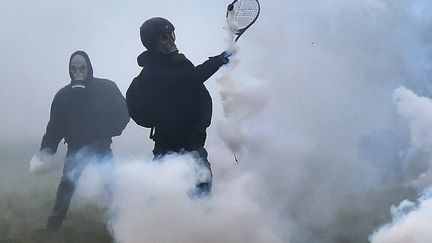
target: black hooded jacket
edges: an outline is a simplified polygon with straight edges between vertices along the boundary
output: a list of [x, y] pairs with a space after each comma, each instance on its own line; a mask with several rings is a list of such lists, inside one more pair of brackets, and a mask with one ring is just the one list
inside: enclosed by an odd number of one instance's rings
[[195, 67], [183, 54], [176, 53], [169, 55], [163, 55], [147, 51], [138, 56], [138, 64], [143, 68], [141, 72], [132, 82], [127, 92], [126, 97], [130, 115], [135, 122], [139, 125], [150, 128], [155, 127], [155, 133], [152, 138], [158, 144], [168, 148], [172, 147], [174, 148], [187, 147], [193, 144], [197, 146], [203, 146], [205, 141], [205, 130], [211, 124], [212, 108], [212, 101], [209, 93], [204, 84], [204, 82], [216, 72], [225, 62], [218, 56], [210, 58], [202, 64]]
[[[80, 84], [73, 81], [58, 91], [54, 98], [51, 108], [50, 117], [41, 145], [41, 149], [47, 149], [52, 153], [56, 153], [59, 142], [64, 138], [68, 145], [68, 149], [79, 149], [86, 145], [97, 144], [108, 150], [112, 141], [111, 137], [120, 135], [129, 121], [129, 117], [125, 100], [115, 83], [109, 80], [105, 79], [94, 78], [91, 64], [88, 55], [84, 52], [79, 51], [72, 54], [71, 58], [77, 54], [81, 55], [86, 59], [88, 72], [86, 79]], [[85, 88], [81, 85], [83, 83]]]

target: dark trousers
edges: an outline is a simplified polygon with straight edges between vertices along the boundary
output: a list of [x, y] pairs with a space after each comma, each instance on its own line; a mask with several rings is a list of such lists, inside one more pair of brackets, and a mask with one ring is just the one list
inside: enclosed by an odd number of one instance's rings
[[163, 156], [167, 154], [175, 152], [178, 153], [186, 153], [188, 152], [192, 154], [199, 166], [199, 170], [205, 169], [209, 172], [207, 177], [202, 179], [196, 183], [195, 188], [192, 190], [191, 195], [192, 197], [201, 198], [205, 198], [211, 195], [213, 177], [210, 163], [208, 160], [208, 154], [207, 150], [203, 147], [189, 148], [169, 148], [159, 145], [157, 142], [153, 151], [154, 156], [153, 160], [158, 160]]
[[66, 156], [63, 172], [58, 188], [56, 196], [55, 204], [50, 217], [49, 216], [46, 228], [54, 232], [58, 230], [66, 216], [67, 212], [69, 208], [71, 199], [83, 170], [88, 163], [111, 163], [113, 157], [111, 149], [107, 148], [101, 151], [90, 147], [86, 147], [79, 150], [73, 150], [69, 149]]

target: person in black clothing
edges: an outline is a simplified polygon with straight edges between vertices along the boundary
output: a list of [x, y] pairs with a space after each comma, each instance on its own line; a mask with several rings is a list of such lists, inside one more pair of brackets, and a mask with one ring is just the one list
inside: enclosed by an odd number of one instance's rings
[[138, 65], [142, 67], [142, 71], [132, 82], [126, 93], [127, 104], [131, 118], [140, 126], [151, 128], [150, 136], [155, 142], [153, 153], [156, 159], [171, 152], [191, 152], [196, 158], [200, 165], [208, 170], [207, 179], [197, 182], [196, 193], [199, 197], [210, 195], [212, 183], [212, 175], [209, 161], [207, 159], [207, 152], [204, 146], [206, 138], [206, 129], [211, 124], [212, 108], [212, 99], [204, 84], [221, 66], [229, 62], [229, 55], [225, 52], [209, 59], [200, 65], [194, 66], [184, 55], [179, 53], [175, 44], [174, 24], [163, 18], [155, 17], [144, 22], [139, 30], [142, 44], [148, 49], [137, 57]]
[[42, 140], [39, 152], [35, 155], [38, 159], [43, 160], [57, 152], [59, 142], [64, 139], [68, 146], [62, 177], [58, 189], [54, 208], [47, 224], [47, 231], [56, 232], [61, 225], [66, 215], [70, 202], [83, 168], [91, 161], [100, 163], [111, 161], [112, 153], [110, 146], [112, 142], [112, 137], [120, 135], [129, 121], [129, 116], [125, 99], [114, 82], [106, 79], [95, 78], [90, 60], [87, 54], [81, 50], [71, 54], [69, 65], [69, 71], [71, 82], [57, 92], [52, 103], [49, 121], [46, 128], [46, 132]]

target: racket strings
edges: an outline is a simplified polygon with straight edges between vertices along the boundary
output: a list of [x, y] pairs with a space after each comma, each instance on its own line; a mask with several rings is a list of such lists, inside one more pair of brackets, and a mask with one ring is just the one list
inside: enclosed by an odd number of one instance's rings
[[259, 13], [259, 6], [256, 0], [244, 0], [243, 1], [239, 1], [235, 4], [233, 13], [232, 17], [234, 22], [235, 22], [239, 29], [242, 29], [250, 25], [255, 19]]

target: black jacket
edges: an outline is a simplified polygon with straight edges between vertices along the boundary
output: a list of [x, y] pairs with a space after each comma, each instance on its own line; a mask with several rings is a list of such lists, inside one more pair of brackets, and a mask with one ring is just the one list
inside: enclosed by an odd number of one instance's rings
[[223, 59], [219, 56], [210, 58], [202, 64], [195, 67], [183, 54], [176, 53], [169, 56], [159, 55], [147, 51], [138, 56], [138, 64], [143, 67], [142, 71], [132, 82], [127, 92], [126, 97], [130, 115], [138, 125], [146, 127], [155, 127], [155, 133], [153, 138], [157, 144], [161, 144], [167, 147], [182, 147], [190, 145], [192, 143], [197, 143], [201, 146], [204, 146], [206, 128], [210, 125], [212, 113], [212, 101], [209, 93], [204, 84], [204, 82], [216, 72], [224, 63]]
[[90, 67], [90, 72], [85, 82], [85, 88], [72, 88], [72, 83], [68, 84], [57, 92], [52, 103], [49, 121], [41, 145], [41, 149], [47, 149], [54, 153], [56, 152], [59, 142], [64, 138], [68, 145], [68, 149], [79, 149], [86, 145], [99, 144], [109, 149], [111, 142], [111, 137], [120, 135], [127, 124], [129, 120], [129, 116], [125, 99], [114, 82], [104, 79], [94, 78]]

